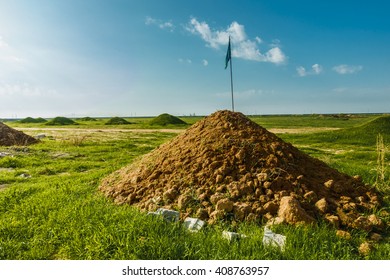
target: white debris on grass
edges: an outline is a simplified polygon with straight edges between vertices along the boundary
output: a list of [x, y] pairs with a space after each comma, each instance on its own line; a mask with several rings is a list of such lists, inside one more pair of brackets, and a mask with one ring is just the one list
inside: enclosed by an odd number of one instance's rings
[[183, 225], [190, 231], [193, 232], [197, 232], [204, 226], [205, 222], [199, 219], [195, 218], [186, 218], [184, 221]]
[[10, 153], [6, 152], [0, 152], [0, 157], [4, 157], [9, 156], [13, 157], [14, 156]]
[[35, 138], [39, 140], [40, 139], [42, 139], [46, 137], [46, 134], [43, 133], [35, 135], [34, 139]]
[[222, 233], [222, 237], [230, 241], [233, 241], [238, 240], [244, 238], [248, 237], [247, 236], [243, 234], [235, 233], [236, 232], [223, 231]]
[[279, 234], [277, 234], [273, 232], [266, 226], [264, 229], [263, 244], [266, 248], [267, 247], [269, 246], [278, 248], [282, 251], [284, 251], [286, 239], [286, 236]]
[[152, 215], [161, 216], [166, 220], [170, 222], [178, 222], [179, 220], [180, 215], [178, 211], [170, 210], [162, 208], [158, 208], [156, 212], [149, 212], [148, 215]]
[[0, 167], [0, 172], [12, 172], [16, 170], [13, 168], [4, 168]]
[[[285, 247], [286, 237], [280, 234], [273, 233], [267, 226], [264, 228], [263, 245], [266, 247], [270, 246], [278, 248], [283, 251]], [[178, 222], [181, 214], [177, 211], [161, 208], [154, 212], [148, 212], [148, 215], [161, 216], [165, 220], [171, 222]], [[183, 224], [185, 228], [192, 232], [197, 232], [202, 229], [205, 224], [205, 222], [199, 219], [195, 218], [189, 218], [189, 217], [184, 220]], [[246, 235], [228, 231], [222, 231], [222, 237], [230, 242], [239, 240], [247, 237]]]

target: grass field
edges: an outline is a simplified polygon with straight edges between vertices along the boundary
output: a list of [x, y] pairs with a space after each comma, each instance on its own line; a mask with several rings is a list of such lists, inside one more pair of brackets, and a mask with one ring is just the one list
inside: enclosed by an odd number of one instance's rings
[[[358, 254], [358, 247], [370, 234], [355, 230], [349, 240], [338, 237], [335, 230], [324, 224], [307, 227], [277, 226], [274, 230], [287, 236], [286, 250], [282, 251], [266, 248], [262, 245], [263, 227], [255, 224], [245, 223], [233, 229], [248, 237], [236, 242], [229, 242], [221, 237], [222, 230], [234, 230], [225, 224], [209, 226], [197, 233], [190, 233], [179, 224], [171, 224], [147, 215], [130, 206], [117, 206], [96, 190], [104, 177], [175, 136], [183, 127], [168, 126], [160, 127], [150, 126], [147, 118], [127, 118], [136, 124], [105, 126], [106, 118], [95, 121], [76, 121], [80, 124], [61, 127], [49, 127], [39, 123], [31, 124], [7, 122], [9, 126], [23, 130], [32, 136], [42, 132], [48, 136], [38, 144], [27, 147], [0, 147], [0, 210], [0, 259], [293, 259], [390, 259], [389, 228], [368, 256]], [[365, 182], [374, 184], [377, 174], [376, 131], [356, 134], [355, 130], [378, 117], [373, 115], [336, 115], [332, 116], [308, 115], [304, 116], [257, 116], [252, 119], [268, 129], [280, 132], [279, 136], [309, 154], [350, 175], [361, 175]], [[385, 198], [385, 207], [376, 211], [390, 210], [389, 192], [387, 187], [384, 192]], [[182, 118], [189, 124], [196, 122], [200, 117]], [[385, 144], [389, 143], [390, 132], [384, 135]], [[386, 176], [390, 170], [386, 156]]]

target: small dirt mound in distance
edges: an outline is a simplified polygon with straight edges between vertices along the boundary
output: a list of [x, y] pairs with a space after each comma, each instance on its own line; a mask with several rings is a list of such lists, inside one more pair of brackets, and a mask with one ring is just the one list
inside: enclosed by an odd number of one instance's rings
[[36, 118], [28, 117], [26, 118], [25, 118], [19, 121], [21, 123], [45, 123], [48, 121], [42, 118]]
[[96, 118], [88, 117], [84, 117], [79, 119], [81, 121], [97, 121], [97, 119]]
[[190, 216], [199, 218], [212, 224], [219, 220], [234, 223], [247, 220], [252, 221], [283, 222], [290, 224], [304, 224], [325, 221], [337, 228], [355, 228], [367, 230], [382, 230], [383, 222], [372, 212], [381, 205], [380, 195], [371, 187], [364, 184], [359, 176], [352, 177], [337, 171], [319, 160], [309, 156], [252, 121], [241, 113], [226, 111], [219, 111], [199, 121], [173, 139], [157, 148], [137, 161], [113, 173], [103, 180], [100, 189], [105, 195], [113, 198], [116, 203], [128, 203], [147, 211], [152, 211], [161, 207], [178, 210], [182, 213], [182, 218]]
[[20, 131], [14, 129], [0, 122], [0, 146], [13, 146], [15, 145], [20, 146], [24, 146], [36, 143], [38, 142], [38, 140]]
[[118, 117], [114, 117], [112, 118], [105, 123], [107, 125], [119, 125], [128, 124], [132, 124], [132, 123], [128, 121], [123, 118]]
[[77, 125], [77, 123], [71, 119], [64, 117], [57, 117], [47, 122], [46, 125], [54, 126], [69, 125]]
[[184, 125], [188, 124], [179, 118], [166, 113], [164, 113], [151, 120], [150, 123], [152, 125], [158, 125], [162, 126], [173, 125]]

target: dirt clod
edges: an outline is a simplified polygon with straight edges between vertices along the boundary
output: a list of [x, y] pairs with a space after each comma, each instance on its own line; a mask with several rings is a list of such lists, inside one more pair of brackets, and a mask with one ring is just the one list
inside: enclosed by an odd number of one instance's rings
[[306, 212], [301, 206], [298, 201], [298, 200], [293, 197], [289, 196], [281, 198], [280, 206], [278, 212], [278, 216], [283, 219], [285, 223], [292, 224], [298, 224], [311, 223], [315, 221], [315, 219], [306, 213]]
[[336, 236], [337, 236], [344, 239], [350, 240], [351, 238], [351, 234], [349, 232], [342, 230], [337, 230], [336, 232]]
[[367, 242], [363, 242], [359, 247], [358, 250], [360, 254], [364, 256], [368, 256], [371, 252], [373, 248], [373, 245], [370, 243], [366, 241]]

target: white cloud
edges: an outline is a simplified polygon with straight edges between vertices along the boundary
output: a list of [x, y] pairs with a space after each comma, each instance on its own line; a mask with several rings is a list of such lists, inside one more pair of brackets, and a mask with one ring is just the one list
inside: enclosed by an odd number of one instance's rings
[[286, 57], [279, 47], [275, 47], [271, 49], [266, 53], [267, 62], [268, 61], [276, 64], [283, 63], [285, 60], [286, 62]]
[[192, 60], [188, 58], [184, 59], [183, 58], [179, 58], [178, 61], [181, 63], [192, 64]]
[[318, 64], [313, 64], [315, 65], [312, 65], [313, 72], [318, 75], [319, 74], [322, 72], [322, 66]]
[[175, 28], [175, 25], [170, 21], [164, 21], [150, 17], [151, 16], [149, 16], [145, 18], [145, 24], [148, 25], [153, 25], [159, 27], [160, 29], [167, 30], [171, 32], [173, 32]]
[[235, 92], [235, 96], [239, 99], [247, 99], [252, 98], [256, 96], [262, 96], [264, 93], [264, 91], [260, 89], [248, 89], [250, 90], [239, 91]]
[[231, 34], [233, 40], [240, 42], [245, 41], [247, 37], [244, 26], [234, 21], [231, 24], [227, 30], [227, 34]]
[[59, 93], [55, 90], [42, 87], [33, 85], [28, 83], [0, 83], [0, 96], [25, 97], [38, 97], [53, 96], [57, 96], [58, 94]]
[[323, 69], [323, 67], [322, 66], [318, 64], [315, 64], [311, 66], [311, 70], [310, 71], [306, 70], [306, 68], [302, 66], [297, 67], [296, 70], [298, 74], [298, 76], [303, 77], [310, 75], [318, 75], [322, 73]]
[[[273, 95], [275, 92], [272, 88], [271, 90], [255, 89], [246, 89], [248, 90], [239, 91], [235, 91], [234, 93], [234, 97], [237, 99], [243, 99], [241, 100], [248, 99], [253, 100], [253, 98], [267, 96]], [[225, 91], [227, 92], [220, 92], [215, 94], [216, 97], [221, 98], [228, 98], [231, 96], [231, 92], [229, 91]]]
[[343, 64], [333, 67], [332, 69], [339, 74], [343, 75], [346, 74], [352, 74], [361, 71], [363, 68], [363, 66], [359, 65], [355, 66], [353, 65], [349, 65]]
[[232, 50], [232, 56], [249, 60], [258, 60], [259, 58], [265, 56], [260, 53], [260, 52], [257, 48], [256, 43], [252, 41], [248, 40], [244, 41], [242, 41], [233, 45]]
[[1, 35], [0, 38], [0, 50], [1, 48], [0, 57], [0, 63], [4, 63], [6, 64], [5, 68], [16, 66], [17, 66], [25, 62], [26, 62], [26, 60], [20, 57], [19, 52], [15, 49], [10, 46], [4, 39]]
[[202, 62], [204, 66], [208, 66], [208, 61], [205, 59], [203, 59]]
[[160, 23], [159, 26], [161, 29], [169, 29], [169, 30], [173, 31], [174, 27], [174, 25], [170, 22], [162, 22], [164, 23]]
[[230, 24], [226, 29], [218, 30], [212, 30], [206, 22], [200, 22], [195, 18], [191, 18], [189, 23], [186, 29], [193, 34], [198, 35], [205, 41], [207, 46], [216, 49], [220, 49], [221, 46], [226, 47], [230, 36], [232, 43], [232, 56], [235, 57], [249, 60], [279, 64], [285, 62], [287, 59], [285, 55], [282, 51], [279, 46], [273, 45], [271, 46], [273, 47], [264, 53], [261, 52], [258, 46], [262, 41], [257, 35], [254, 40], [248, 40], [244, 25], [242, 25], [235, 21]]
[[9, 62], [13, 63], [13, 62], [17, 63], [21, 63], [25, 61], [25, 60], [19, 57], [11, 55], [7, 55], [7, 56], [0, 57], [0, 60], [7, 62]]
[[[228, 42], [229, 35], [230, 34], [225, 31], [212, 31], [209, 26], [206, 22], [200, 22], [195, 19], [197, 18], [191, 18], [190, 23], [190, 24], [186, 29], [190, 32], [194, 34], [200, 35], [202, 39], [208, 43], [208, 46], [217, 49], [222, 45], [226, 45]], [[235, 30], [231, 27], [231, 31]]]
[[337, 87], [339, 88], [334, 88], [333, 91], [337, 93], [341, 93], [345, 92], [349, 90], [347, 87]]
[[307, 75], [306, 69], [302, 66], [300, 66], [296, 68], [297, 72], [300, 77], [303, 77]]
[[148, 16], [148, 17], [145, 18], [145, 24], [147, 25], [151, 25], [156, 24], [157, 20], [156, 22], [156, 19], [154, 19]]
[[279, 47], [280, 45], [280, 40], [278, 39], [273, 39], [271, 45], [271, 47]]
[[7, 41], [6, 43], [5, 41], [1, 35], [0, 36], [0, 48], [7, 47], [8, 47]]

